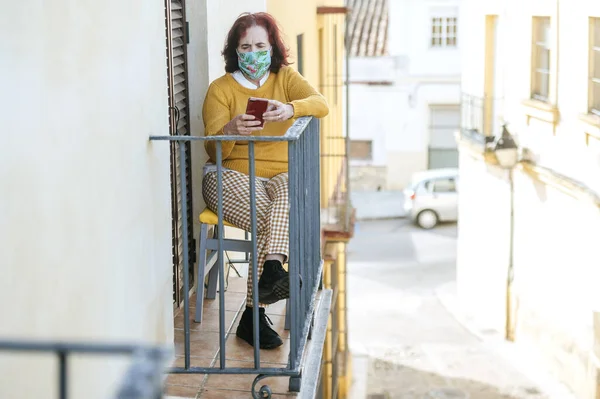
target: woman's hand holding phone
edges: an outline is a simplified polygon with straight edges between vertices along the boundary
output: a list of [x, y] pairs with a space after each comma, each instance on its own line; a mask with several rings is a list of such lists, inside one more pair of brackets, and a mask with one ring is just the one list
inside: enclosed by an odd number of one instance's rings
[[263, 118], [265, 121], [276, 122], [280, 122], [285, 121], [293, 117], [294, 113], [294, 109], [292, 105], [283, 103], [279, 101], [275, 100], [269, 100], [269, 105], [267, 111], [263, 114]]
[[255, 131], [262, 130], [262, 123], [258, 120], [252, 115], [245, 114], [241, 114], [234, 118], [224, 126], [223, 130], [224, 134], [229, 135], [251, 135]]
[[[237, 116], [225, 125], [223, 130], [226, 135], [250, 135], [255, 131], [263, 130], [263, 122], [282, 122], [292, 118], [294, 114], [294, 110], [292, 105], [283, 103], [276, 100], [268, 100], [268, 107], [264, 105], [267, 101], [262, 99], [250, 98], [248, 104], [246, 113]], [[262, 118], [249, 114], [250, 113], [256, 114], [256, 113], [266, 109], [266, 112], [262, 113]]]

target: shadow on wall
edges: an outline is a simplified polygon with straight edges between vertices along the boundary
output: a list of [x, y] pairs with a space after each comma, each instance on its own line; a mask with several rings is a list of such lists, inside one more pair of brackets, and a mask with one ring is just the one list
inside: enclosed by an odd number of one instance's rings
[[540, 399], [544, 397], [539, 390], [533, 387], [525, 387], [513, 386], [510, 392], [502, 392], [496, 387], [477, 381], [450, 377], [414, 368], [372, 357], [369, 361], [368, 388], [367, 399], [521, 399], [525, 398]]

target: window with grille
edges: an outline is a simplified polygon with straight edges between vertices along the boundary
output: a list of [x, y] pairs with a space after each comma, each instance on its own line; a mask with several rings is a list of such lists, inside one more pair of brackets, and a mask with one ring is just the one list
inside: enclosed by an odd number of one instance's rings
[[457, 47], [457, 17], [432, 17], [431, 46], [434, 47]]
[[545, 102], [549, 100], [551, 70], [550, 66], [551, 58], [551, 26], [549, 17], [533, 17], [532, 62], [532, 77], [531, 98]]
[[591, 18], [590, 25], [590, 71], [589, 94], [589, 112], [598, 116], [600, 116], [600, 18]]

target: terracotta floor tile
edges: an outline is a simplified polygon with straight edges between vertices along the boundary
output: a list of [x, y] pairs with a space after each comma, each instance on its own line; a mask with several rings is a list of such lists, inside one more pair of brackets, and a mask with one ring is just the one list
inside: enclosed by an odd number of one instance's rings
[[[200, 387], [204, 381], [205, 377], [205, 374], [167, 374], [168, 384], [176, 385], [180, 385]], [[206, 358], [190, 357], [190, 367], [210, 367], [212, 363], [213, 359], [211, 358]], [[185, 361], [183, 357], [177, 357], [171, 365], [173, 367], [185, 367]]]
[[[234, 292], [226, 291], [225, 296], [225, 310], [236, 311], [240, 310], [245, 302], [246, 298], [246, 292]], [[204, 309], [219, 309], [219, 294], [217, 291], [217, 295], [215, 299], [204, 299]], [[194, 303], [195, 301], [195, 295], [194, 297]]]
[[168, 374], [166, 380], [166, 384], [171, 385], [185, 386], [192, 387], [199, 389], [204, 381], [205, 375], [203, 374]]
[[251, 399], [252, 395], [249, 389], [245, 391], [225, 390], [219, 390], [210, 388], [206, 388], [200, 392], [198, 398], [205, 399]]
[[164, 392], [166, 396], [173, 396], [185, 398], [196, 398], [199, 392], [199, 388], [195, 388], [187, 386], [169, 385], [165, 385]]
[[[226, 310], [230, 310], [237, 311], [245, 300], [246, 294], [246, 290], [241, 291], [239, 290], [233, 290], [227, 289], [225, 292], [225, 298]], [[217, 289], [216, 297], [213, 299], [209, 299], [205, 298], [203, 303], [205, 308], [214, 309], [219, 309], [219, 290]], [[196, 294], [194, 293], [190, 298], [189, 303], [190, 309], [196, 309]], [[183, 305], [177, 309], [177, 313], [183, 312]]]
[[[210, 388], [205, 388], [200, 394], [198, 398], [201, 399], [251, 399], [252, 395], [249, 389], [245, 391], [231, 390], [221, 390]], [[288, 399], [298, 396], [295, 394], [290, 393], [288, 394], [273, 394], [271, 399]]]
[[[244, 391], [250, 391], [253, 382], [257, 374], [220, 375], [212, 374], [208, 378], [204, 388], [223, 389], [228, 389]], [[258, 386], [268, 385], [271, 389], [273, 393], [280, 393], [284, 394], [288, 393], [288, 389], [289, 377], [268, 377], [260, 381]], [[253, 368], [253, 362], [247, 362], [231, 361], [227, 363], [227, 367], [236, 367]], [[263, 364], [262, 367], [270, 367], [281, 368], [283, 365], [271, 364]]]
[[[212, 361], [215, 357], [200, 357], [190, 356], [190, 367], [210, 367]], [[172, 366], [175, 367], [184, 367], [185, 365], [184, 356], [182, 355], [180, 356], [176, 356], [176, 360], [174, 362]]]
[[[231, 270], [230, 275], [227, 292], [234, 293], [241, 293], [245, 294], [247, 291], [247, 277], [238, 277], [235, 274], [235, 271]], [[241, 271], [237, 264], [236, 268]], [[234, 274], [236, 277], [233, 277]]]
[[286, 302], [287, 301], [283, 300], [275, 303], [266, 307], [266, 313], [269, 315], [285, 315], [286, 313]]
[[[194, 357], [198, 357], [212, 359], [219, 349], [219, 332], [192, 331], [190, 335], [190, 355]], [[180, 356], [184, 355], [184, 330], [175, 330], [175, 355]]]
[[[226, 359], [237, 361], [253, 361], [254, 357], [254, 349], [246, 342], [239, 338], [233, 334], [229, 335], [226, 345]], [[261, 362], [264, 362], [280, 364], [287, 364], [289, 356], [290, 346], [290, 342], [288, 339], [284, 339], [284, 344], [278, 348], [270, 350], [260, 350], [260, 356]]]
[[[219, 332], [219, 309], [204, 309], [202, 320], [202, 323], [198, 323], [194, 322], [195, 312], [190, 310], [190, 331], [210, 331]], [[237, 314], [237, 311], [225, 311], [225, 323], [228, 331], [230, 329]], [[184, 312], [182, 311], [175, 316], [174, 323], [175, 330], [182, 330], [184, 327]]]

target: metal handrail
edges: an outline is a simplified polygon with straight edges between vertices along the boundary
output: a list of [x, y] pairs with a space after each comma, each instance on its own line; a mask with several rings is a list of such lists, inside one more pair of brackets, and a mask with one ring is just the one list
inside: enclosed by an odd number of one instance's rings
[[72, 354], [111, 355], [132, 355], [134, 359], [133, 363], [128, 370], [114, 397], [116, 399], [162, 399], [164, 369], [171, 356], [171, 349], [152, 346], [120, 344], [110, 344], [38, 341], [28, 341], [16, 339], [14, 340], [0, 340], [0, 351], [15, 352], [43, 352], [56, 353], [59, 362], [58, 385], [58, 398], [63, 399], [68, 399], [68, 356]]
[[[319, 290], [323, 264], [320, 255], [320, 223], [319, 120], [312, 117], [301, 117], [281, 136], [243, 136], [231, 135], [209, 136], [151, 136], [149, 140], [175, 142], [179, 150], [181, 196], [186, 197], [186, 163], [185, 143], [193, 141], [215, 141], [216, 153], [218, 208], [218, 236], [217, 265], [219, 272], [219, 367], [191, 367], [190, 362], [190, 340], [189, 297], [184, 295], [184, 367], [169, 368], [169, 373], [188, 374], [258, 374], [252, 386], [252, 393], [256, 398], [255, 385], [266, 376], [290, 376], [290, 387], [298, 391], [302, 372], [301, 364], [310, 332], [317, 294]], [[261, 367], [259, 346], [258, 303], [257, 246], [256, 240], [257, 234], [255, 153], [255, 145], [259, 142], [288, 142], [288, 191], [290, 208], [289, 233], [290, 319], [290, 353], [288, 365], [284, 368]], [[222, 142], [240, 141], [248, 142], [248, 155], [252, 250], [250, 270], [253, 277], [254, 363], [254, 368], [226, 367], [225, 285], [223, 248], [224, 244]], [[182, 230], [184, 265], [189, 265], [189, 249], [187, 226], [185, 222]], [[189, 271], [187, 266], [184, 270], [184, 292], [189, 293]], [[187, 204], [182, 201], [182, 219], [187, 220]], [[300, 274], [304, 280], [300, 289]]]

